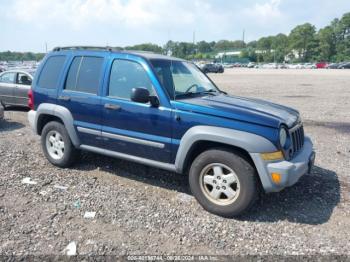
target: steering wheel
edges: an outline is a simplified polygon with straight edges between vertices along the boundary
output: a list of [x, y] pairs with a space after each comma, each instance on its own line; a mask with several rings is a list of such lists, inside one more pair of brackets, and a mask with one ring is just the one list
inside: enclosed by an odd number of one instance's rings
[[185, 93], [188, 93], [191, 89], [195, 87], [197, 88], [200, 87], [196, 84], [192, 84], [188, 89], [186, 89]]

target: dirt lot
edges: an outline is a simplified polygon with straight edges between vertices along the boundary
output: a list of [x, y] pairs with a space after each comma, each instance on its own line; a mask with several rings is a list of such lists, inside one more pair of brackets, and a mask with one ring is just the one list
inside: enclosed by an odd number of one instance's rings
[[[100, 255], [109, 254], [150, 254], [154, 255], [167, 254], [280, 254], [314, 254], [350, 254], [350, 70], [267, 70], [231, 69], [220, 75], [210, 75], [221, 88], [233, 94], [261, 98], [297, 108], [301, 111], [307, 134], [312, 137], [317, 154], [316, 166], [311, 175], [303, 177], [298, 184], [279, 193], [264, 195], [250, 213], [239, 219], [224, 219], [208, 213], [199, 206], [189, 191], [186, 177], [128, 162], [88, 153], [84, 154], [80, 163], [71, 169], [58, 169], [47, 162], [42, 153], [38, 137], [33, 135], [28, 126], [25, 111], [13, 108], [5, 113], [5, 120], [0, 123], [0, 255], [32, 255], [64, 254], [64, 249], [71, 241], [75, 241], [78, 254]], [[21, 183], [24, 177], [29, 177], [38, 184], [30, 185]], [[86, 211], [97, 212], [95, 218], [83, 218]], [[59, 189], [55, 186], [68, 187]]]

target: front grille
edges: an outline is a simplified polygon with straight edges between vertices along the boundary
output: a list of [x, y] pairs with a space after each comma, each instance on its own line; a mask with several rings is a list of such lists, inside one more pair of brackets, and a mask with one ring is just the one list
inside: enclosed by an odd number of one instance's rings
[[294, 155], [300, 151], [303, 147], [304, 143], [304, 132], [303, 125], [298, 125], [300, 126], [295, 127], [290, 130], [291, 140], [292, 138], [292, 143], [293, 155]]

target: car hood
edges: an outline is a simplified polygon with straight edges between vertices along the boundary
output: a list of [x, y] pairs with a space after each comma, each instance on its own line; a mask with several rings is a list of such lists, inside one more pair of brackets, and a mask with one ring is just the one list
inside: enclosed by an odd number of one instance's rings
[[291, 108], [266, 101], [262, 100], [221, 94], [219, 95], [211, 95], [178, 100], [178, 109], [187, 110], [194, 112], [211, 115], [233, 119], [240, 121], [244, 121], [276, 128], [278, 128], [282, 123], [288, 125], [286, 126], [291, 127], [299, 120], [299, 112]]

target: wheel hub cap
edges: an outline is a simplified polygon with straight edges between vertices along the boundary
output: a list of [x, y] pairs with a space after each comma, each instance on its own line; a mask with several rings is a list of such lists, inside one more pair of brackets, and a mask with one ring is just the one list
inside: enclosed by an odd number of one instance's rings
[[220, 163], [215, 163], [206, 166], [202, 171], [200, 175], [200, 182], [201, 188], [204, 194], [208, 199], [216, 204], [221, 205], [228, 205], [232, 203], [236, 200], [239, 195], [240, 191], [240, 185], [239, 180], [236, 174], [232, 169], [225, 165]]
[[47, 134], [46, 139], [46, 147], [49, 154], [53, 159], [57, 160], [61, 159], [64, 155], [64, 143], [62, 135], [59, 132], [55, 131], [51, 131]]

